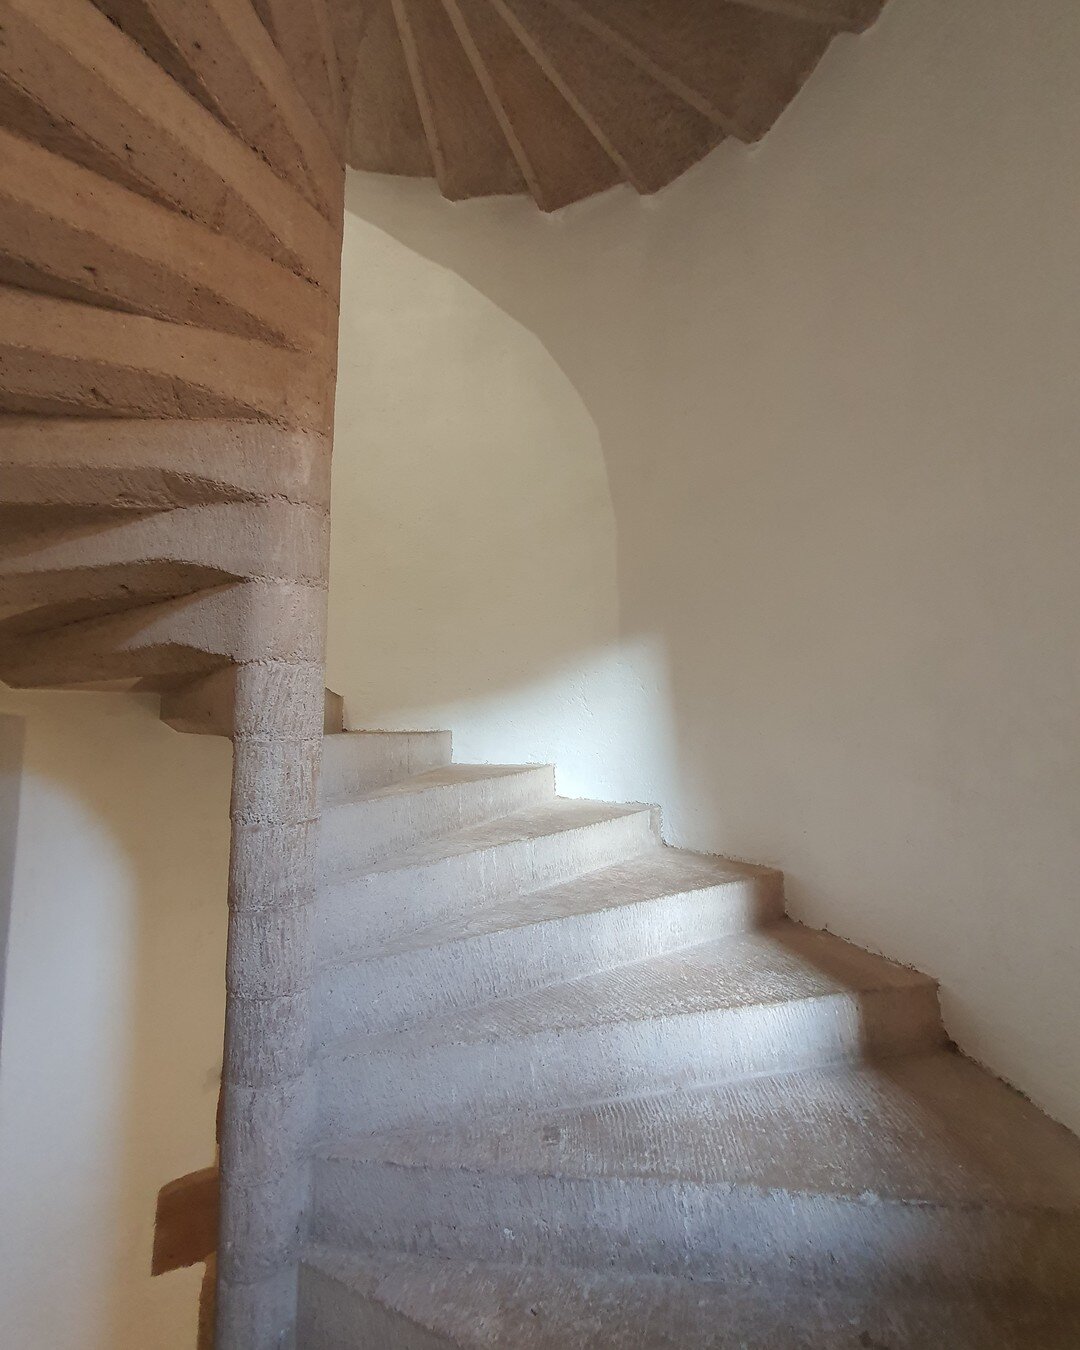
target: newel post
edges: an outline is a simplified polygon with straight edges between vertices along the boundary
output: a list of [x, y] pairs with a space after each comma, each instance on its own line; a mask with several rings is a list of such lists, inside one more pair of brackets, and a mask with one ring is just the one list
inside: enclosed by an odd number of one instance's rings
[[320, 634], [318, 655], [305, 651], [303, 659], [254, 662], [239, 666], [236, 673], [226, 1017], [221, 1144], [222, 1210], [218, 1263], [217, 1350], [279, 1350], [294, 1345], [299, 1251], [306, 1231], [309, 1202], [312, 1093], [310, 1079], [310, 1012], [319, 773], [322, 749], [324, 684], [321, 635], [325, 619], [325, 593], [312, 587], [309, 602], [320, 610], [304, 628]]

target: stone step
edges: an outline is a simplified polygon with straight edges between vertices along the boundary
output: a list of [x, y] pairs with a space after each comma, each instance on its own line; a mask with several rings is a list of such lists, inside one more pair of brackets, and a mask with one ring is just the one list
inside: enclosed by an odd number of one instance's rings
[[17, 687], [44, 687], [126, 679], [196, 679], [229, 662], [242, 663], [254, 660], [314, 659], [322, 639], [308, 601], [310, 587], [275, 581], [251, 580], [96, 618], [67, 623], [22, 637], [17, 644], [0, 644], [0, 678]]
[[437, 838], [554, 800], [554, 771], [551, 766], [531, 765], [516, 766], [451, 764], [403, 779], [364, 794], [323, 800], [320, 823], [319, 861], [323, 876], [363, 870], [419, 841]]
[[[530, 894], [505, 897], [487, 908], [454, 915], [366, 951], [362, 960], [325, 965], [317, 975], [315, 1008], [319, 1039], [360, 1031], [388, 1030], [451, 1012], [750, 929], [780, 918], [783, 908], [781, 873], [660, 846], [639, 857]], [[401, 989], [411, 990], [407, 1003], [400, 998]]]
[[1009, 1088], [958, 1054], [944, 1052], [869, 1066], [818, 1070], [502, 1119], [376, 1134], [323, 1150], [316, 1166], [315, 1231], [321, 1239], [363, 1250], [386, 1248], [451, 1258], [539, 1262], [550, 1256], [556, 1232], [558, 1259], [574, 1265], [608, 1265], [708, 1279], [767, 1280], [778, 1267], [816, 1287], [843, 1277], [894, 1290], [908, 1285], [1080, 1297], [1080, 1142]]
[[[663, 187], [724, 138], [714, 122], [639, 67], [636, 62], [566, 10], [553, 4], [537, 5], [534, 0], [490, 0], [492, 4], [551, 83], [573, 107], [598, 142], [606, 148], [627, 179], [639, 192], [648, 193]], [[657, 124], [666, 128], [662, 140], [654, 135]]]
[[452, 758], [451, 732], [445, 731], [342, 731], [329, 737], [324, 740], [321, 785], [323, 800], [330, 801], [352, 795], [361, 795], [421, 773], [448, 766]]
[[759, 933], [726, 938], [434, 1019], [401, 1032], [346, 1037], [324, 1044], [321, 1066], [321, 1137], [450, 1120], [480, 1114], [585, 1102], [932, 1048], [944, 1041], [935, 982], [840, 941], [785, 921]]
[[306, 1250], [300, 1280], [300, 1339], [306, 1350], [603, 1350], [1073, 1350], [1080, 1339], [1080, 1316], [1075, 1305], [1023, 1303], [993, 1293], [977, 1299], [904, 1291], [884, 1301], [876, 1288], [808, 1290], [778, 1271], [767, 1285], [746, 1285], [730, 1279], [714, 1283], [619, 1272], [437, 1260], [387, 1254], [360, 1256], [314, 1245]]
[[632, 858], [658, 844], [653, 808], [557, 798], [553, 801], [416, 845], [364, 872], [324, 879], [319, 890], [317, 912], [318, 952], [323, 961], [359, 956], [371, 948], [443, 919], [466, 915], [509, 894], [531, 891], [565, 882], [594, 869]]
[[250, 576], [281, 578], [313, 584], [319, 575], [326, 534], [326, 516], [319, 508], [272, 500], [268, 502], [219, 502], [181, 506], [161, 512], [116, 512], [111, 520], [88, 524], [83, 520], [62, 518], [40, 528], [32, 538], [6, 538], [0, 546], [0, 612], [97, 601], [116, 609], [168, 599]]
[[[271, 165], [196, 100], [94, 5], [66, 2], [43, 5], [37, 0], [4, 0], [4, 41], [0, 49], [0, 79], [19, 93], [6, 107], [11, 131], [35, 139], [106, 178], [223, 233], [314, 280], [334, 295], [339, 271], [340, 230], [272, 169]], [[244, 6], [230, 6], [238, 15]]]
[[[161, 510], [216, 501], [239, 501], [273, 497], [325, 507], [329, 496], [329, 451], [326, 435], [244, 421], [194, 420], [6, 416], [0, 447], [0, 497], [8, 507], [55, 508], [75, 522], [83, 512], [99, 513], [88, 521], [114, 520], [119, 510]], [[39, 528], [48, 528], [47, 514], [36, 522]]]

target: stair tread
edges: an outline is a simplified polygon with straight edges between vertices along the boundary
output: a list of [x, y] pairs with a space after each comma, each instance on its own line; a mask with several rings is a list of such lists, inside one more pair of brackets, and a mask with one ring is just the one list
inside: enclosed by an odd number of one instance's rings
[[1080, 1141], [1008, 1086], [957, 1053], [944, 1051], [871, 1065], [817, 1069], [506, 1118], [502, 1120], [386, 1131], [324, 1148], [325, 1157], [414, 1168], [445, 1168], [583, 1179], [634, 1178], [843, 1197], [865, 1204], [895, 1201], [924, 1204], [1006, 1205], [1069, 1212], [1080, 1217]]
[[600, 868], [565, 883], [533, 892], [508, 896], [467, 915], [458, 915], [411, 931], [365, 954], [367, 959], [377, 959], [574, 916], [588, 914], [763, 877], [778, 876], [773, 870], [713, 856], [660, 846], [655, 851], [612, 866]]
[[827, 933], [817, 932], [784, 920], [756, 933], [726, 937], [639, 962], [597, 972], [462, 1011], [397, 1032], [351, 1035], [330, 1043], [329, 1052], [343, 1055], [362, 1054], [392, 1042], [398, 1045], [500, 1041], [545, 1032], [560, 1032], [613, 1023], [652, 1020], [889, 988], [908, 989], [935, 985], [928, 977], [858, 949]]
[[579, 799], [556, 798], [551, 801], [439, 836], [421, 840], [414, 846], [396, 853], [367, 870], [374, 872], [385, 872], [427, 865], [441, 860], [561, 833], [644, 812], [651, 812], [653, 808], [640, 804], [617, 804]]
[[[1020, 1303], [990, 1292], [976, 1300], [918, 1291], [883, 1296], [874, 1286], [810, 1290], [778, 1274], [765, 1285], [727, 1280], [722, 1284], [654, 1275], [550, 1266], [509, 1265], [386, 1254], [355, 1255], [325, 1246], [310, 1246], [304, 1254], [303, 1315], [307, 1327], [346, 1325], [370, 1303], [378, 1304], [437, 1338], [429, 1342], [471, 1350], [712, 1350], [863, 1350], [871, 1346], [910, 1350], [947, 1346], [952, 1350], [1061, 1350], [1076, 1344], [1080, 1315], [1075, 1307]], [[354, 1303], [321, 1299], [323, 1280], [356, 1297]]]
[[363, 793], [346, 794], [335, 796], [324, 802], [324, 809], [331, 810], [340, 807], [391, 799], [403, 796], [416, 795], [429, 791], [487, 781], [523, 774], [551, 773], [551, 766], [537, 764], [505, 765], [451, 764], [411, 775]]

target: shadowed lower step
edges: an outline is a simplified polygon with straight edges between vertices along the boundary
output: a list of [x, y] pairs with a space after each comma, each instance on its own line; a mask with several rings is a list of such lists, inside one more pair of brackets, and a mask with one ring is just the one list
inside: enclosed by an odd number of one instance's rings
[[363, 1258], [318, 1246], [307, 1251], [301, 1274], [301, 1323], [303, 1343], [324, 1350], [1073, 1350], [1080, 1335], [1080, 1320], [1074, 1308], [1052, 1305], [1027, 1306], [996, 1296], [977, 1299], [909, 1292], [885, 1302], [875, 1290], [814, 1291], [779, 1278], [767, 1286], [711, 1283], [561, 1267], [538, 1268], [381, 1255]]
[[580, 1102], [846, 1060], [929, 1048], [943, 1041], [935, 982], [830, 937], [784, 922], [762, 933], [723, 939], [469, 1009], [395, 1033], [347, 1037], [326, 1045], [320, 1063], [321, 1093], [320, 1133], [325, 1137], [530, 1105]]
[[861, 1283], [893, 1294], [908, 1288], [1080, 1298], [1080, 1143], [1014, 1092], [958, 1054], [938, 1053], [870, 1066], [823, 1069], [591, 1105], [365, 1136], [323, 1150], [316, 1164], [314, 1231], [320, 1239], [345, 1247], [467, 1259], [544, 1262], [557, 1242], [558, 1260], [577, 1266], [625, 1268], [706, 1279], [769, 1280], [782, 1272], [811, 1286]]
[[[347, 810], [387, 812], [386, 845], [362, 840], [347, 871], [324, 877], [318, 895], [319, 958], [313, 1001], [318, 1099], [311, 1238], [301, 1282], [304, 1350], [929, 1350], [1064, 1350], [1079, 1343], [1080, 1144], [1010, 1090], [947, 1048], [935, 980], [784, 919], [780, 873], [663, 847], [651, 807], [556, 799], [537, 769], [439, 769], [350, 800]], [[516, 791], [544, 798], [516, 807]], [[458, 811], [491, 815], [468, 823]]]

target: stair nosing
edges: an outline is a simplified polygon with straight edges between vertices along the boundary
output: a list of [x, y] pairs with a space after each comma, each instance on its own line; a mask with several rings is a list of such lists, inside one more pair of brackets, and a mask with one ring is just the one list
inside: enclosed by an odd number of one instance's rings
[[[461, 932], [444, 941], [424, 942], [395, 951], [367, 950], [361, 955], [346, 953], [321, 959], [316, 964], [316, 974], [364, 965], [368, 963], [412, 956], [418, 953], [456, 947], [464, 943], [500, 938], [532, 927], [541, 928], [550, 924], [569, 923], [620, 910], [630, 911], [640, 906], [653, 906], [735, 886], [741, 886], [782, 876], [779, 870], [763, 868], [758, 875], [733, 875], [630, 899], [604, 903], [563, 914], [551, 914], [476, 932]], [[572, 880], [536, 890], [503, 895], [485, 909], [493, 909], [518, 899], [527, 900], [573, 885]], [[657, 856], [650, 851], [629, 859], [623, 864], [612, 864], [591, 871], [604, 871], [609, 866], [628, 866]], [[763, 923], [750, 925], [747, 931], [761, 929], [784, 918], [782, 911]], [[581, 873], [581, 879], [587, 878], [592, 872]], [[657, 853], [668, 846], [660, 844]], [[714, 855], [698, 855], [706, 858]]]
[[594, 802], [590, 799], [564, 798], [557, 795], [549, 801], [496, 816], [488, 821], [473, 823], [430, 838], [424, 842], [432, 844], [454, 840], [471, 831], [490, 827], [497, 820], [508, 821], [529, 812], [571, 802], [586, 805], [601, 805], [614, 807], [613, 813], [585, 822], [572, 822], [561, 828], [545, 833], [522, 835], [449, 854], [438, 854], [414, 859], [406, 857], [406, 851], [399, 851], [368, 866], [334, 872], [320, 881], [320, 889], [338, 888], [368, 876], [405, 872], [411, 869], [429, 867], [454, 858], [475, 856], [541, 839], [555, 838], [579, 829], [584, 829], [638, 815], [647, 814], [655, 818], [658, 808], [651, 804], [631, 803], [621, 804]]
[[[940, 982], [920, 972], [912, 972], [912, 982], [904, 984], [876, 983], [856, 988], [844, 988], [787, 996], [770, 997], [746, 1003], [726, 1004], [686, 1011], [650, 1011], [642, 1016], [629, 1016], [585, 1022], [570, 1026], [543, 1026], [495, 1032], [468, 1038], [453, 1037], [424, 1044], [423, 1049], [523, 1042], [542, 1035], [567, 1036], [595, 1032], [615, 1026], [681, 1022], [685, 1019], [724, 1015], [739, 1015], [754, 1010], [774, 1009], [781, 1006], [850, 1001], [894, 991], [907, 993], [937, 991]], [[348, 1061], [363, 1053], [366, 1044], [369, 1052], [382, 1053], [399, 1037], [420, 1037], [425, 1026], [438, 1025], [438, 1018], [426, 1018], [395, 1030], [345, 1034], [328, 1040], [316, 1057], [318, 1063]], [[478, 1011], [508, 1000], [499, 999], [456, 1010], [456, 1015]], [[529, 994], [540, 993], [593, 976], [586, 975], [560, 981]], [[696, 943], [678, 950], [686, 951], [709, 944]], [[628, 962], [627, 967], [644, 962]], [[643, 961], [656, 960], [650, 956]]]

